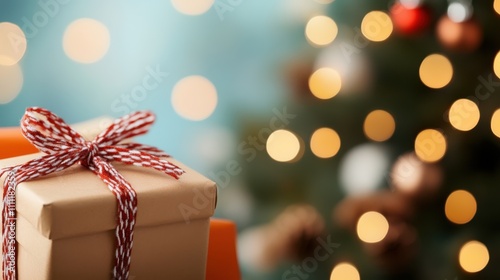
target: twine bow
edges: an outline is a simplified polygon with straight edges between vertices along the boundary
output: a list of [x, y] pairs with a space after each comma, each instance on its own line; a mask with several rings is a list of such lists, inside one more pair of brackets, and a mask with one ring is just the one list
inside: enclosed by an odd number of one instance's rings
[[32, 107], [27, 109], [21, 121], [22, 132], [28, 140], [46, 155], [16, 166], [0, 169], [0, 176], [7, 173], [3, 188], [3, 224], [2, 228], [3, 246], [3, 279], [16, 279], [17, 250], [16, 231], [16, 188], [19, 183], [30, 180], [63, 170], [75, 164], [79, 163], [89, 169], [105, 182], [108, 188], [115, 196], [118, 202], [116, 238], [115, 265], [113, 269], [113, 279], [128, 279], [133, 241], [133, 233], [137, 211], [137, 199], [135, 191], [119, 172], [111, 165], [110, 161], [117, 161], [127, 164], [151, 168], [161, 171], [177, 179], [184, 171], [177, 166], [159, 157], [169, 157], [164, 152], [154, 147], [135, 143], [119, 143], [123, 140], [146, 133], [155, 120], [155, 116], [150, 111], [135, 112], [118, 119], [92, 141], [87, 141], [60, 118], [46, 109], [36, 107]]

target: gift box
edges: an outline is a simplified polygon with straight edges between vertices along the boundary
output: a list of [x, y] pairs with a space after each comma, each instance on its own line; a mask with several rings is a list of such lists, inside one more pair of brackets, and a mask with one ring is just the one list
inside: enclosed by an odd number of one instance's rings
[[[116, 220], [116, 199], [104, 185], [102, 181], [91, 172], [80, 166], [74, 166], [62, 172], [20, 184], [17, 191], [17, 206], [18, 274], [20, 279], [110, 279], [112, 275]], [[185, 170], [185, 174], [177, 181], [157, 171], [123, 164], [115, 164], [117, 170], [127, 179], [137, 192], [138, 206], [137, 222], [134, 232], [134, 243], [129, 279], [201, 279], [205, 279], [205, 270], [208, 241], [209, 219], [213, 214], [215, 206], [216, 189], [215, 184], [176, 160], [169, 160]], [[0, 160], [0, 168], [22, 163], [40, 155], [36, 154]]]
[[[116, 245], [117, 200], [99, 177], [81, 165], [75, 165], [67, 169], [19, 184], [16, 193], [16, 205], [17, 215], [16, 238], [18, 243], [17, 258], [17, 279], [112, 279]], [[113, 162], [113, 166], [130, 184], [137, 194], [138, 209], [134, 232], [129, 279], [205, 279], [205, 275], [210, 219], [214, 212], [216, 201], [216, 184], [173, 158], [167, 158], [186, 172], [177, 180], [163, 173], [153, 169]], [[39, 153], [0, 160], [0, 168], [21, 164], [43, 155]], [[3, 185], [4, 175], [0, 181]]]

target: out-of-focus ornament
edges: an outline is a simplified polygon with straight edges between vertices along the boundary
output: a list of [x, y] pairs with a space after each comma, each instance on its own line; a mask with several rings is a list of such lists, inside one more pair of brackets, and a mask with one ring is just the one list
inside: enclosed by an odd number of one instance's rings
[[441, 167], [436, 164], [427, 163], [422, 161], [412, 152], [411, 153], [407, 153], [399, 157], [394, 164], [391, 171], [392, 186], [400, 193], [413, 199], [427, 199], [433, 196], [438, 191], [442, 181], [443, 176]]
[[[417, 234], [415, 229], [411, 222], [415, 210], [412, 203], [409, 202], [407, 197], [397, 192], [385, 191], [380, 191], [376, 193], [363, 196], [347, 197], [334, 208], [333, 215], [333, 219], [338, 226], [358, 234], [363, 243], [363, 247], [367, 254], [372, 257], [375, 263], [384, 269], [395, 272], [404, 268], [412, 262], [416, 254], [417, 242]], [[384, 228], [384, 234], [383, 238], [374, 242], [368, 242], [360, 236], [359, 224], [361, 219], [368, 211], [380, 213], [386, 220], [388, 227]], [[371, 220], [369, 223], [371, 227], [377, 226], [377, 221]], [[373, 228], [372, 230], [380, 230], [380, 228]]]
[[377, 243], [364, 243], [363, 246], [368, 255], [372, 257], [376, 264], [385, 269], [394, 272], [403, 271], [414, 259], [417, 253], [418, 243], [417, 232], [414, 226], [404, 221], [392, 220], [389, 224], [389, 230], [384, 239]]
[[482, 42], [483, 34], [481, 26], [473, 16], [473, 10], [470, 4], [463, 1], [458, 1], [450, 4], [448, 8], [447, 14], [442, 16], [438, 22], [436, 30], [437, 36], [441, 44], [449, 50], [459, 52], [471, 52], [477, 49]]
[[291, 90], [295, 97], [300, 98], [310, 98], [311, 94], [309, 88], [309, 83], [308, 85], [310, 75], [313, 73], [313, 64], [312, 59], [300, 59], [298, 60], [293, 60], [286, 64], [283, 70], [287, 82]]
[[390, 12], [391, 18], [393, 22], [395, 30], [400, 34], [407, 36], [412, 36], [420, 34], [426, 30], [430, 25], [432, 16], [429, 8], [418, 1], [398, 1], [391, 7]]
[[413, 216], [414, 209], [412, 204], [408, 202], [405, 196], [398, 193], [384, 190], [372, 194], [347, 197], [340, 202], [335, 208], [332, 214], [333, 215], [333, 219], [339, 226], [356, 233], [358, 220], [365, 213], [371, 211], [375, 211], [387, 217], [389, 223], [393, 220], [409, 221]]
[[313, 206], [305, 204], [296, 204], [288, 207], [269, 223], [264, 225], [248, 229], [241, 233], [238, 239], [238, 243], [239, 251], [245, 253], [240, 254], [239, 258], [243, 266], [251, 270], [261, 272], [271, 271], [284, 261], [290, 261], [299, 262], [309, 257], [313, 256], [316, 248], [318, 248], [320, 240], [324, 240], [325, 230], [325, 224], [321, 215]]

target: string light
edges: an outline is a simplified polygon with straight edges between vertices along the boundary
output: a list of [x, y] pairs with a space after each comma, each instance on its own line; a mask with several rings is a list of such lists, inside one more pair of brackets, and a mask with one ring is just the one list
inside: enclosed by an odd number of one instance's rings
[[381, 213], [374, 211], [370, 211], [365, 213], [358, 219], [357, 226], [357, 234], [360, 240], [367, 243], [375, 243], [379, 242], [384, 239], [388, 232], [389, 228], [389, 224], [387, 220]]
[[341, 146], [341, 141], [339, 136], [336, 131], [330, 128], [323, 127], [318, 129], [312, 134], [310, 142], [310, 147], [314, 155], [320, 158], [329, 158], [335, 156], [339, 150]]
[[109, 32], [106, 26], [100, 22], [96, 20], [88, 18], [82, 18], [72, 22], [65, 30], [63, 38], [63, 48], [67, 56], [78, 62], [87, 64], [96, 62], [102, 59], [109, 49], [110, 43], [110, 37]]
[[217, 105], [218, 100], [217, 95], [217, 91], [214, 85], [206, 78], [202, 76], [195, 75], [186, 77], [177, 82], [172, 91], [171, 103], [174, 109], [179, 115], [189, 120], [200, 121], [209, 117], [214, 111]]
[[203, 14], [207, 12], [213, 5], [215, 1], [216, 0], [191, 0], [187, 1], [185, 0], [171, 0], [171, 2], [174, 8], [179, 12], [183, 14], [194, 16]]
[[482, 243], [478, 241], [473, 240], [466, 243], [461, 247], [459, 254], [459, 264], [466, 272], [473, 273], [479, 272], [485, 268], [489, 261], [489, 252], [486, 246]]
[[491, 120], [491, 130], [496, 137], [500, 138], [500, 109], [497, 109], [493, 114]]
[[465, 1], [463, 0], [461, 1], [455, 1], [449, 4], [448, 8], [447, 9], [447, 14], [449, 18], [453, 21], [458, 23], [463, 22], [471, 18], [471, 17], [473, 13], [473, 8], [469, 0], [469, 3], [465, 3]]
[[345, 262], [340, 262], [342, 263], [337, 264], [332, 270], [330, 277], [330, 280], [360, 280], [360, 276], [359, 272], [355, 266], [349, 263]]
[[334, 20], [326, 16], [316, 16], [311, 18], [306, 25], [305, 32], [306, 37], [310, 43], [314, 46], [325, 46], [331, 43], [336, 37], [338, 32], [338, 28]]
[[493, 7], [496, 13], [500, 15], [500, 0], [494, 0]]
[[440, 160], [445, 154], [447, 149], [447, 145], [446, 140], [443, 134], [437, 130], [433, 129], [427, 129], [420, 132], [417, 136], [415, 140], [415, 152], [419, 159], [425, 162], [435, 162]]
[[331, 68], [325, 67], [317, 70], [310, 76], [309, 81], [309, 87], [311, 91], [314, 96], [320, 99], [328, 99], [332, 98], [338, 94], [341, 89], [342, 85], [341, 78], [338, 72]]
[[20, 27], [15, 24], [8, 22], [0, 22], [0, 65], [4, 65], [9, 66], [13, 65], [17, 63], [21, 60], [25, 53], [27, 46], [27, 41], [24, 33]]
[[10, 66], [6, 66], [0, 65], [0, 104], [6, 104], [10, 102], [16, 98], [20, 92], [22, 88], [23, 84], [23, 75], [21, 67], [17, 64]]
[[448, 197], [445, 204], [445, 214], [448, 219], [452, 222], [456, 224], [465, 224], [472, 220], [476, 213], [477, 208], [477, 204], [475, 199], [473, 195], [467, 191], [463, 190], [458, 190], [451, 193]]
[[361, 25], [361, 29], [362, 33], [368, 40], [376, 42], [380, 42], [386, 40], [392, 34], [393, 30], [393, 25], [390, 17], [387, 13], [380, 11], [371, 11], [365, 15], [362, 21]]
[[459, 99], [454, 102], [451, 107], [448, 114], [449, 120], [452, 126], [458, 130], [463, 131], [469, 131], [473, 129], [478, 123], [480, 118], [480, 112], [478, 106], [472, 101], [468, 99]]
[[431, 88], [437, 89], [442, 88], [447, 85], [451, 81], [453, 74], [453, 68], [451, 62], [444, 55], [438, 54], [431, 54], [424, 59], [421, 64], [419, 69], [419, 73], [421, 81], [427, 86]]
[[493, 68], [495, 74], [499, 79], [500, 77], [500, 50], [496, 55], [494, 59]]
[[298, 160], [302, 156], [303, 152], [303, 143], [300, 138], [292, 132], [284, 129], [280, 129], [273, 132], [268, 138], [266, 144], [266, 149], [270, 157], [275, 160], [281, 162], [290, 162]]
[[381, 142], [388, 140], [393, 134], [395, 130], [395, 121], [392, 115], [386, 111], [382, 110], [374, 110], [368, 114], [364, 121], [363, 128], [365, 135], [370, 139], [374, 141]]

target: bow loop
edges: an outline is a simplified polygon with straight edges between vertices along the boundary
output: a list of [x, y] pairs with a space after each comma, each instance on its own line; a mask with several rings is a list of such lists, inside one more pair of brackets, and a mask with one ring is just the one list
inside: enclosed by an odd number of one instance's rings
[[98, 135], [95, 140], [98, 143], [102, 146], [110, 146], [115, 145], [124, 140], [147, 133], [149, 129], [153, 124], [155, 119], [155, 115], [151, 112], [147, 111], [139, 111], [122, 117], [118, 119], [105, 130]]
[[17, 166], [0, 169], [0, 176], [5, 173], [9, 173], [4, 183], [3, 196], [4, 202], [2, 216], [4, 217], [2, 230], [3, 242], [3, 279], [16, 279], [16, 251], [17, 243], [15, 239], [16, 231], [15, 191], [19, 183], [60, 171], [78, 163], [94, 172], [104, 182], [115, 196], [118, 202], [118, 223], [116, 229], [116, 238], [117, 244], [115, 255], [114, 279], [128, 279], [133, 241], [133, 232], [137, 210], [137, 197], [135, 191], [120, 173], [111, 165], [110, 161], [117, 161], [127, 164], [156, 169], [177, 179], [184, 171], [174, 164], [160, 157], [169, 157], [166, 153], [156, 148], [136, 143], [119, 143], [123, 140], [147, 133], [156, 118], [153, 113], [146, 111], [132, 113], [118, 119], [92, 141], [87, 141], [60, 118], [48, 110], [37, 107], [32, 107], [27, 109], [22, 119], [21, 124], [23, 135], [45, 155]]
[[27, 109], [21, 121], [21, 127], [23, 135], [36, 147], [41, 151], [50, 154], [72, 147], [80, 147], [85, 143], [85, 139], [68, 125], [59, 117], [46, 109], [37, 107], [32, 107]]

